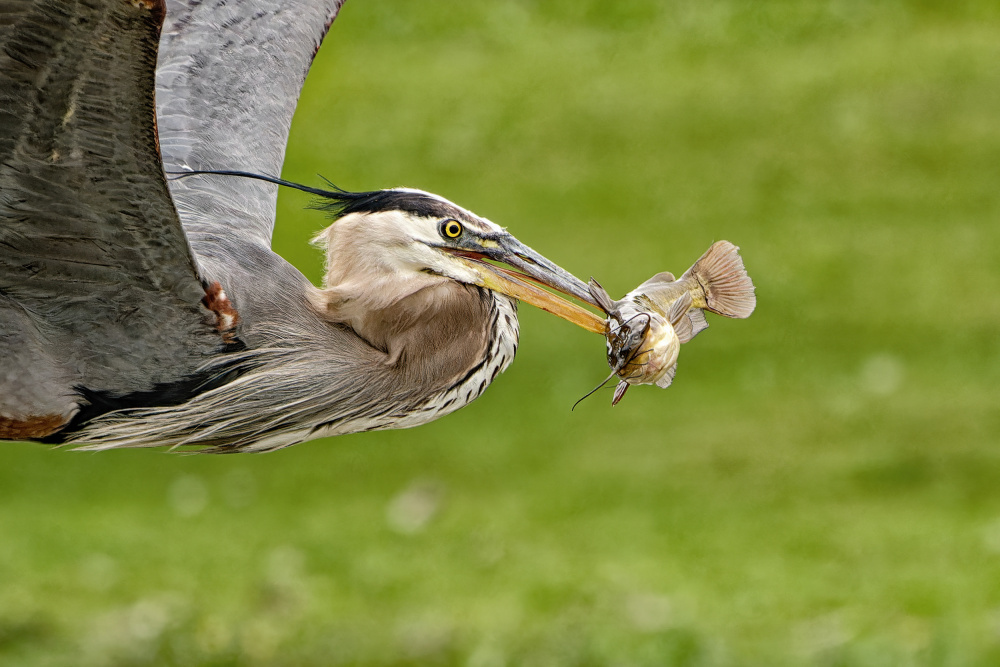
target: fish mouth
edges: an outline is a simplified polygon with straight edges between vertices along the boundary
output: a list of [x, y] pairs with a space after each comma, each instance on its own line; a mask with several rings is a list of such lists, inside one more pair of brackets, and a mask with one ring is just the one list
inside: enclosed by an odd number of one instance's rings
[[[592, 312], [542, 287], [546, 287], [595, 307], [600, 308], [585, 283], [508, 234], [502, 234], [482, 241], [477, 249], [445, 249], [451, 254], [462, 260], [478, 278], [481, 286], [530, 304], [592, 332], [605, 335], [605, 320]], [[499, 266], [493, 262], [507, 265]]]

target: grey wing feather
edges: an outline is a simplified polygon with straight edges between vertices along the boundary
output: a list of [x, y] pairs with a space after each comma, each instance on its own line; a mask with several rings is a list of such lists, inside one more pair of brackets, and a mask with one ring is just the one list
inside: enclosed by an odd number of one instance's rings
[[[343, 0], [259, 0], [252, 2], [203, 2], [199, 0], [168, 0], [168, 13], [160, 44], [160, 58], [157, 74], [157, 97], [160, 143], [167, 172], [188, 169], [238, 169], [280, 175], [291, 121], [305, 76], [327, 30], [338, 12]], [[277, 196], [276, 185], [246, 179], [197, 176], [169, 183], [179, 214], [199, 260], [210, 257], [208, 271], [215, 274], [217, 262], [228, 263], [240, 253], [220, 252], [212, 245], [218, 238], [270, 248]]]
[[16, 421], [47, 416], [53, 431], [82, 406], [81, 387], [115, 397], [183, 380], [223, 346], [210, 312], [200, 303], [205, 293], [167, 189], [156, 144], [153, 92], [157, 41], [164, 8], [153, 2], [111, 1], [100, 3], [4, 0], [0, 20], [0, 363], [0, 438], [33, 437], [47, 434], [16, 429]]

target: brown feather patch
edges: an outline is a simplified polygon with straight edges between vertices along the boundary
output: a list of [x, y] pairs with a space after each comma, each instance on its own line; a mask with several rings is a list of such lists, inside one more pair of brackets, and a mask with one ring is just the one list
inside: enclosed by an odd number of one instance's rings
[[19, 440], [39, 438], [50, 435], [58, 430], [69, 421], [66, 417], [59, 415], [45, 415], [34, 417], [29, 417], [23, 420], [18, 420], [4, 417], [0, 417], [0, 440]]
[[129, 4], [138, 9], [145, 10], [151, 12], [157, 24], [162, 24], [164, 18], [166, 13], [166, 4], [164, 0], [127, 0]]
[[223, 340], [227, 343], [236, 343], [236, 328], [240, 320], [238, 312], [226, 295], [220, 283], [217, 281], [212, 283], [206, 288], [202, 303], [210, 310], [216, 314], [216, 323], [215, 328], [222, 334]]

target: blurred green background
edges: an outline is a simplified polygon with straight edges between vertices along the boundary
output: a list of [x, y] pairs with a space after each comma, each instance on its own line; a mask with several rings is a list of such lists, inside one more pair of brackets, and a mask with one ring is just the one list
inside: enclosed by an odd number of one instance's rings
[[[525, 306], [519, 359], [477, 403], [426, 427], [313, 442], [271, 455], [185, 456], [152, 451], [81, 454], [21, 443], [0, 446], [0, 665], [460, 665], [471, 667], [617, 665], [1000, 665], [1000, 116], [1000, 5], [982, 2], [560, 0], [469, 3], [350, 0], [333, 28], [303, 92], [284, 175], [318, 185], [317, 172], [352, 190], [407, 185], [437, 192], [507, 227], [525, 242], [581, 277], [596, 276], [616, 297], [660, 270], [682, 271], [718, 238], [739, 244], [757, 286], [759, 307], [748, 321], [721, 321], [684, 348], [673, 388], [636, 387], [612, 410], [609, 389], [570, 409], [606, 373], [602, 339]], [[275, 248], [318, 282], [321, 256], [306, 241], [326, 223], [301, 193], [285, 192], [280, 203]]]

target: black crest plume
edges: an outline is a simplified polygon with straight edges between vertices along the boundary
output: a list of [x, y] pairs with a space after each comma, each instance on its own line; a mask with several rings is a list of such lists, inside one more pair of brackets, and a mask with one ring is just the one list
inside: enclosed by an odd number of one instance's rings
[[417, 191], [394, 189], [388, 189], [360, 192], [352, 192], [341, 189], [324, 177], [319, 176], [330, 186], [330, 190], [313, 187], [262, 174], [237, 170], [192, 170], [179, 172], [168, 172], [168, 176], [173, 180], [199, 175], [217, 175], [250, 178], [296, 189], [321, 197], [310, 208], [325, 211], [336, 219], [352, 213], [373, 213], [394, 210], [406, 211], [417, 215], [438, 218], [469, 218], [467, 213], [445, 201]]

